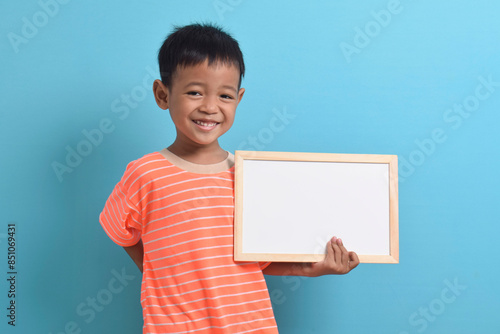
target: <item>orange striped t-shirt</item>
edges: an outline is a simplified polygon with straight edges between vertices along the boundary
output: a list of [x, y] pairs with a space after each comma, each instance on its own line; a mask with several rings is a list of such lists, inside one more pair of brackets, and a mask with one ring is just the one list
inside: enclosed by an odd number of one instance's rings
[[186, 161], [165, 150], [147, 155], [129, 164], [121, 180], [110, 195], [100, 216], [100, 222], [109, 237], [120, 246], [132, 246], [142, 239], [144, 247], [143, 274], [141, 296], [144, 322], [143, 333], [278, 333], [265, 280], [259, 263], [235, 263], [233, 259], [234, 166], [234, 157], [230, 153], [225, 161], [212, 165], [198, 165]]

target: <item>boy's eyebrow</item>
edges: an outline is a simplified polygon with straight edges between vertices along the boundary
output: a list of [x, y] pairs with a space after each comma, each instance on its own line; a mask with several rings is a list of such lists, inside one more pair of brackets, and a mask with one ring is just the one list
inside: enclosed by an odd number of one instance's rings
[[[201, 82], [190, 82], [184, 87], [187, 88], [188, 88], [192, 86], [205, 86], [205, 84]], [[220, 88], [229, 89], [237, 93], [238, 91], [239, 90], [235, 87], [231, 85], [224, 85]]]

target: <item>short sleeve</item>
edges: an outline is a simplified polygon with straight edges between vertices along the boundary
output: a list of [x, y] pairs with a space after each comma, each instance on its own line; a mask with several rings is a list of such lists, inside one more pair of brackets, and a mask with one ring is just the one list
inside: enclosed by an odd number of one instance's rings
[[272, 262], [259, 262], [260, 269], [263, 270], [268, 267], [271, 263]]
[[99, 220], [101, 225], [108, 236], [117, 244], [124, 247], [134, 246], [141, 238], [141, 223], [140, 212], [131, 199], [134, 189], [130, 187], [130, 180], [133, 176], [133, 162], [127, 166], [127, 169], [120, 182], [115, 187], [106, 202], [103, 210], [100, 215]]

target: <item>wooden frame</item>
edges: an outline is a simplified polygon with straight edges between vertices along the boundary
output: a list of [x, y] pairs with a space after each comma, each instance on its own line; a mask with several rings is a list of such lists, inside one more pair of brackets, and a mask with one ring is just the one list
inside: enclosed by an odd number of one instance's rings
[[314, 262], [324, 260], [327, 241], [334, 236], [341, 237], [346, 248], [357, 253], [362, 263], [399, 263], [398, 212], [398, 168], [396, 155], [307, 153], [246, 151], [235, 151], [235, 224], [234, 255], [235, 261]]

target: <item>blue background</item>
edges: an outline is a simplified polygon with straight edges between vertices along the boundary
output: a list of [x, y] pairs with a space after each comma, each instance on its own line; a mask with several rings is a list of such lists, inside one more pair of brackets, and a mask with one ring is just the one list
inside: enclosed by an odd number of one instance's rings
[[[243, 50], [248, 71], [243, 83], [247, 93], [238, 109], [235, 125], [222, 139], [223, 146], [230, 151], [240, 148], [279, 151], [397, 154], [400, 160], [400, 265], [364, 264], [348, 275], [311, 278], [267, 277], [280, 333], [500, 333], [498, 314], [500, 307], [498, 236], [500, 232], [499, 179], [500, 57], [500, 3], [489, 1], [416, 0], [386, 1], [252, 1], [230, 0], [200, 1], [3, 1], [0, 5], [0, 141], [1, 171], [0, 266], [7, 277], [7, 223], [17, 224], [17, 327], [7, 326], [7, 278], [0, 281], [0, 329], [1, 333], [141, 333], [140, 274], [124, 251], [109, 240], [98, 223], [98, 214], [129, 161], [169, 145], [175, 137], [168, 113], [157, 108], [150, 87], [157, 75], [156, 52], [173, 26], [208, 21], [222, 25], [238, 39]], [[54, 168], [66, 164], [68, 152], [79, 149], [86, 154], [62, 172]], [[271, 127], [278, 112], [289, 116], [279, 129]], [[85, 133], [94, 133], [94, 144], [89, 145]], [[465, 110], [464, 116], [452, 111]]]

